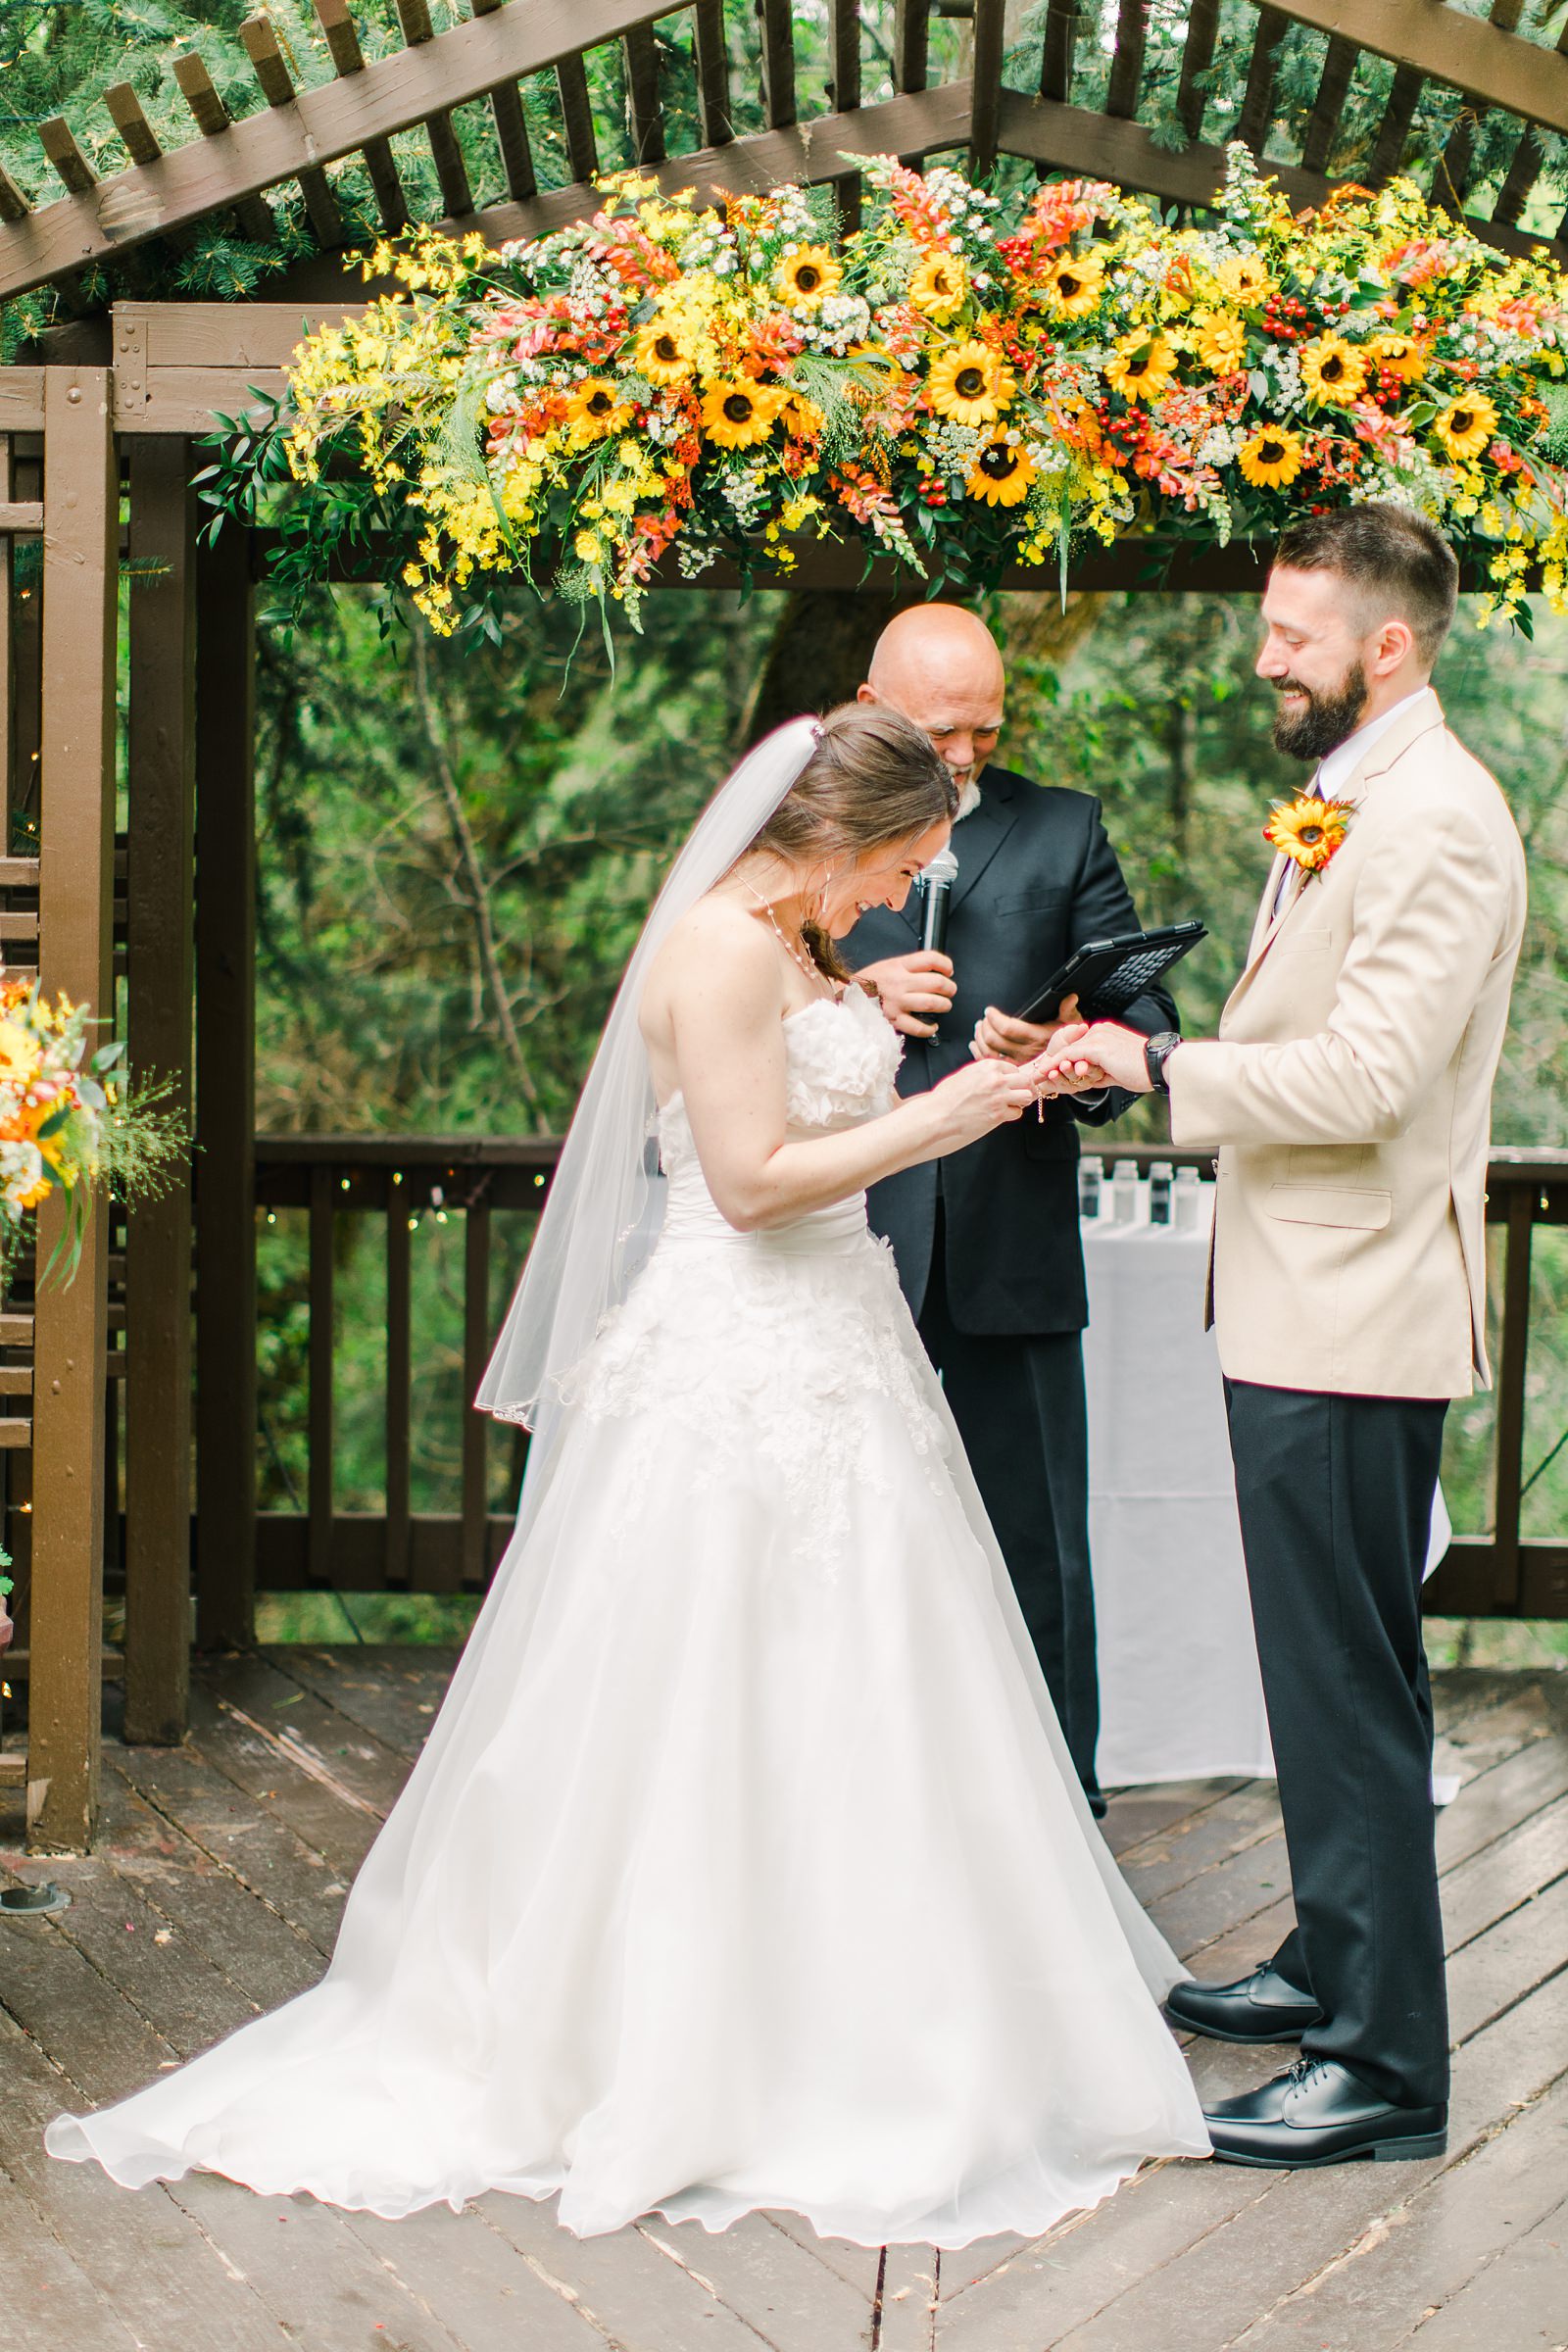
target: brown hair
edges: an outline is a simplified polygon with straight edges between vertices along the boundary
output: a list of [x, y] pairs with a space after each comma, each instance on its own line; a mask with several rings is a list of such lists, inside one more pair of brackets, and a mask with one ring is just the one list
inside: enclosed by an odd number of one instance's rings
[[[816, 746], [778, 808], [751, 843], [748, 854], [766, 852], [797, 865], [818, 858], [832, 864], [918, 836], [956, 815], [958, 794], [950, 771], [923, 731], [887, 706], [848, 703], [829, 711], [819, 720]], [[817, 924], [807, 922], [801, 935], [817, 968], [841, 984], [851, 977], [834, 942]]]
[[1458, 565], [1450, 544], [1431, 522], [1412, 510], [1387, 502], [1371, 503], [1301, 517], [1282, 531], [1273, 559], [1277, 565], [1302, 570], [1331, 570], [1368, 602], [1390, 609], [1410, 625], [1421, 659], [1431, 666], [1454, 617], [1458, 585]]

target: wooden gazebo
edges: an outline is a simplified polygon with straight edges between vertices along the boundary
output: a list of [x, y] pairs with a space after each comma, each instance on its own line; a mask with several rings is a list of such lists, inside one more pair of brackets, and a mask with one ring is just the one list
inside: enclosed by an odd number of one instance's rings
[[[1431, 180], [1440, 201], [1467, 206], [1481, 117], [1508, 125], [1513, 157], [1475, 231], [1510, 252], [1536, 242], [1518, 224], [1540, 213], [1541, 134], [1568, 135], [1568, 17], [1555, 46], [1521, 34], [1522, 0], [1493, 0], [1489, 22], [1437, 0], [1192, 0], [1176, 106], [1186, 146], [1141, 122], [1150, 0], [1121, 0], [1102, 108], [1074, 104], [1076, 0], [1051, 0], [1026, 87], [1004, 0], [940, 0], [942, 14], [966, 18], [964, 77], [931, 80], [928, 0], [896, 0], [873, 89], [858, 0], [831, 0], [828, 89], [798, 90], [792, 12], [783, 0], [755, 0], [761, 96], [736, 102], [742, 0], [651, 6], [639, 0], [472, 0], [471, 19], [436, 32], [426, 0], [395, 0], [404, 47], [368, 62], [346, 0], [313, 0], [334, 76], [305, 88], [265, 11], [244, 25], [256, 105], [235, 115], [194, 53], [172, 60], [193, 135], [167, 145], [127, 83], [104, 94], [129, 166], [102, 178], [64, 119], [42, 125], [40, 167], [64, 191], [33, 193], [0, 171], [0, 299], [50, 285], [58, 314], [23, 365], [0, 368], [0, 707], [5, 747], [0, 928], [10, 961], [38, 956], [46, 983], [107, 1010], [122, 999], [133, 1062], [170, 1073], [196, 1109], [200, 1146], [193, 1187], [136, 1209], [122, 1248], [99, 1214], [75, 1286], [13, 1299], [0, 1320], [0, 1493], [24, 1608], [10, 1673], [28, 1675], [27, 1822], [40, 1846], [84, 1848], [96, 1817], [106, 1516], [106, 1377], [126, 1379], [123, 1674], [129, 1738], [177, 1741], [185, 1728], [193, 1551], [203, 1642], [246, 1642], [258, 1574], [255, 1451], [254, 823], [250, 715], [255, 551], [237, 528], [197, 549], [191, 440], [275, 384], [304, 321], [353, 302], [335, 172], [362, 166], [387, 231], [412, 219], [411, 156], [449, 225], [501, 243], [591, 212], [599, 157], [585, 56], [601, 49], [617, 63], [630, 149], [665, 184], [733, 193], [795, 179], [834, 183], [853, 206], [858, 157], [959, 154], [980, 172], [1006, 156], [1201, 207], [1219, 184], [1226, 138], [1251, 145], [1298, 205], [1322, 200], [1362, 55], [1395, 63], [1377, 135], [1348, 175], [1375, 182], [1398, 169], [1428, 84], [1461, 99]], [[407, 1403], [388, 1405], [388, 1513], [371, 1540], [332, 1519], [329, 1314], [323, 1342], [312, 1329], [312, 1497], [266, 1581], [482, 1581], [496, 1534], [485, 1513], [482, 1449], [465, 1448], [465, 1503], [447, 1554], [408, 1514]], [[1494, 1171], [1494, 1213], [1508, 1220], [1511, 1319], [1502, 1358], [1495, 1540], [1457, 1548], [1444, 1574], [1446, 1606], [1538, 1615], [1568, 1613], [1568, 1547], [1519, 1544], [1519, 1475], [1530, 1225], [1568, 1219], [1568, 1186], [1522, 1162]], [[233, 220], [255, 245], [276, 235], [271, 197], [300, 201], [318, 251], [266, 280], [266, 300], [228, 304], [147, 300], [145, 265], [206, 221]], [[270, 1139], [260, 1161], [267, 1198], [307, 1202], [329, 1268], [333, 1185], [361, 1184], [358, 1205], [387, 1203], [391, 1154], [294, 1155]], [[1291, 24], [1329, 36], [1299, 152], [1276, 156], [1275, 57]], [[117, 832], [116, 652], [119, 575], [130, 561], [126, 827]], [[661, 87], [675, 43], [694, 77], [702, 145], [673, 155]], [[1240, 115], [1220, 122], [1204, 98], [1218, 41], [1250, 42]], [[538, 1148], [494, 1148], [490, 1200], [522, 1200], [548, 1169]], [[390, 1360], [408, 1361], [407, 1272], [389, 1216]], [[483, 1349], [484, 1223], [470, 1219], [470, 1348]], [[480, 188], [460, 124], [480, 109], [497, 184]], [[1246, 549], [1186, 575], [1194, 586], [1255, 580]], [[817, 557], [795, 584], [853, 584], [860, 565]], [[1114, 553], [1083, 571], [1087, 585], [1136, 577]], [[42, 539], [41, 568], [16, 560], [17, 543]]]

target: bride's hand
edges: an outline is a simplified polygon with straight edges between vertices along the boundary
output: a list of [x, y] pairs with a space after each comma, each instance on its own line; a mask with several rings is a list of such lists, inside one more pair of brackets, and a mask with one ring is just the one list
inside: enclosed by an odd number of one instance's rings
[[1013, 1062], [990, 1057], [958, 1069], [934, 1087], [925, 1098], [937, 1119], [936, 1139], [940, 1153], [955, 1151], [1004, 1125], [1018, 1120], [1035, 1102], [1043, 1089]]

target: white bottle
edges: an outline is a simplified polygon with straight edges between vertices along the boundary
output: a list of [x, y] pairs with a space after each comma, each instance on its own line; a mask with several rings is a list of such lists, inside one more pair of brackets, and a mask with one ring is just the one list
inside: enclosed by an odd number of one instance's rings
[[1088, 1155], [1080, 1159], [1078, 1177], [1079, 1208], [1080, 1218], [1087, 1220], [1098, 1220], [1102, 1210], [1104, 1177], [1103, 1159], [1098, 1155]]
[[1193, 1166], [1182, 1166], [1176, 1173], [1172, 1203], [1172, 1224], [1175, 1231], [1194, 1233], [1199, 1230], [1201, 1206], [1201, 1187], [1199, 1171]]
[[1136, 1160], [1125, 1158], [1116, 1160], [1113, 1167], [1111, 1188], [1112, 1223], [1118, 1227], [1136, 1223], [1139, 1196], [1139, 1185]]
[[1173, 1172], [1171, 1162], [1154, 1162], [1151, 1167], [1149, 1220], [1152, 1226], [1169, 1227], [1171, 1222]]

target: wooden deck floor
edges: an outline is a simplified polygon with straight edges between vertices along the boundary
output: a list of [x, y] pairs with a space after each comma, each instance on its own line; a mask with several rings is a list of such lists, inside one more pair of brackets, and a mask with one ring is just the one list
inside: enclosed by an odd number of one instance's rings
[[[1033, 2242], [992, 2241], [939, 2260], [927, 2249], [867, 2252], [760, 2216], [719, 2237], [657, 2223], [579, 2244], [542, 2208], [503, 2195], [387, 2225], [298, 2200], [263, 2199], [211, 2176], [128, 2196], [94, 2172], [46, 2160], [39, 2132], [54, 2111], [112, 2099], [317, 1980], [329, 1951], [347, 1886], [440, 1701], [449, 1654], [352, 1648], [273, 1651], [201, 1669], [191, 1742], [177, 1752], [108, 1746], [106, 1840], [90, 1861], [38, 1864], [16, 1853], [17, 1822], [0, 1819], [0, 1877], [54, 1877], [74, 1897], [61, 1918], [0, 1923], [0, 2341], [30, 2352], [1559, 2352], [1568, 2341], [1568, 1675], [1445, 1677], [1439, 1706], [1465, 1784], [1439, 1826], [1457, 2067], [1449, 2153], [1443, 2162], [1271, 2175], [1213, 2165], [1152, 2165], [1107, 2205]], [[1177, 1947], [1206, 1972], [1233, 1973], [1270, 1950], [1288, 1914], [1285, 1860], [1271, 1786], [1234, 1781], [1130, 1792], [1113, 1800], [1109, 1829], [1134, 1884]], [[1202, 2088], [1240, 2087], [1260, 2074], [1258, 2054], [1199, 2043], [1191, 2055]]]

